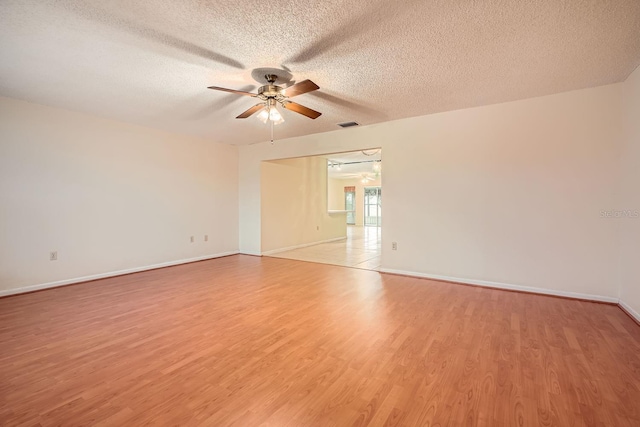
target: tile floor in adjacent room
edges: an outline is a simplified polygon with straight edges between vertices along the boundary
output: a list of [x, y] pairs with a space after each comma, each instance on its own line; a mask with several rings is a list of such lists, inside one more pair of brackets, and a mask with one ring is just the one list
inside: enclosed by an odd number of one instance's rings
[[373, 270], [378, 270], [380, 266], [381, 250], [381, 227], [347, 226], [347, 238], [342, 240], [320, 244], [273, 254], [268, 256], [274, 257], [336, 265]]

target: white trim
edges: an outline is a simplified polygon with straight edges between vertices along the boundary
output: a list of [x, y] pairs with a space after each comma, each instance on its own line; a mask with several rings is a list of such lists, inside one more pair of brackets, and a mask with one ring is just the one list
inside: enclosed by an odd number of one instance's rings
[[307, 247], [319, 244], [327, 243], [335, 241], [343, 240], [347, 238], [346, 236], [342, 237], [335, 238], [309, 243], [293, 246], [262, 252], [261, 256], [266, 256], [295, 249]]
[[259, 252], [249, 251], [240, 251], [239, 254], [252, 256], [256, 256], [260, 257], [263, 255]]
[[639, 323], [640, 323], [640, 313], [639, 313], [632, 308], [621, 300], [618, 303], [623, 309]]
[[586, 300], [619, 304], [621, 303], [618, 298], [612, 297], [555, 290], [533, 287], [509, 284], [481, 280], [465, 279], [453, 277], [428, 274], [409, 271], [381, 268], [379, 272], [417, 277], [472, 285], [525, 292], [545, 295], [558, 296]]
[[[234, 251], [208, 255], [187, 259], [172, 261], [146, 266], [86, 276], [24, 287], [5, 290], [0, 290], [0, 296], [7, 296], [73, 284], [150, 270], [194, 262], [228, 256], [243, 253], [256, 256], [266, 255], [293, 249], [310, 246], [317, 244], [345, 239], [347, 237], [341, 237], [318, 242], [291, 247], [262, 253], [263, 254]], [[532, 287], [469, 279], [464, 279], [446, 276], [435, 275], [410, 271], [383, 268], [378, 272], [430, 279], [502, 289], [526, 292], [545, 295], [558, 296], [595, 301], [599, 302], [616, 303], [626, 310], [630, 315], [640, 322], [640, 314], [624, 302], [615, 297], [611, 297], [554, 290]]]
[[187, 259], [172, 261], [151, 265], [116, 271], [109, 272], [86, 276], [46, 283], [5, 290], [0, 290], [0, 296], [14, 295], [29, 292], [73, 284], [122, 275], [150, 270], [172, 266], [221, 257], [238, 254], [238, 251], [232, 251], [221, 253], [208, 255]]

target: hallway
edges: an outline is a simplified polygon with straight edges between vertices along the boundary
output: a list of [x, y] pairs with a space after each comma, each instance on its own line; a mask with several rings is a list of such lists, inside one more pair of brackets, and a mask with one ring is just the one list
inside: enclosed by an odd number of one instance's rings
[[347, 226], [347, 238], [342, 240], [319, 244], [269, 255], [271, 257], [281, 258], [336, 265], [371, 270], [378, 270], [380, 266], [381, 250], [381, 227]]

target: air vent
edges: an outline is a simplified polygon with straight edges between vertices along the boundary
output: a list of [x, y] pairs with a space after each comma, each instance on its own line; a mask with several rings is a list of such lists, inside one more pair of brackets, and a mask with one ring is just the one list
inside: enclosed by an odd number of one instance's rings
[[359, 126], [359, 123], [352, 121], [353, 122], [348, 122], [340, 123], [337, 125], [343, 128], [347, 128], [357, 126]]

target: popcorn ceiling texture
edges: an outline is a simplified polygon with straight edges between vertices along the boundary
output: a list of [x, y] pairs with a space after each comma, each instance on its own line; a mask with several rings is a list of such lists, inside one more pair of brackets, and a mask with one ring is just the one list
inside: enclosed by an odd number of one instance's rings
[[313, 0], [233, 1], [157, 1], [3, 0], [0, 18], [0, 95], [80, 111], [177, 132], [203, 136], [217, 142], [242, 145], [268, 140], [268, 128], [255, 118], [236, 120], [235, 116], [254, 104], [256, 100], [205, 89], [211, 85], [254, 91], [259, 85], [250, 74], [257, 67], [287, 67], [296, 82], [308, 78], [320, 85], [320, 91], [300, 96], [295, 101], [324, 113], [315, 121], [284, 110], [285, 123], [276, 127], [276, 139], [339, 129], [337, 123], [354, 120], [363, 125], [395, 119], [520, 99], [623, 81], [640, 63], [640, 0], [499, 0], [317, 1]]

